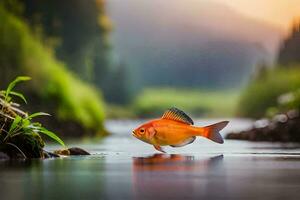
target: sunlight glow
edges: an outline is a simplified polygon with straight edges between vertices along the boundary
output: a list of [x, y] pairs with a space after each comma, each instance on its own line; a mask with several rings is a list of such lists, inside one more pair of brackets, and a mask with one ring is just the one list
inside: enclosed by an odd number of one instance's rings
[[213, 0], [215, 1], [226, 4], [239, 11], [240, 12], [245, 14], [251, 17], [256, 18], [280, 27], [284, 29], [284, 30], [288, 30], [292, 24], [293, 20], [300, 18], [300, 0]]

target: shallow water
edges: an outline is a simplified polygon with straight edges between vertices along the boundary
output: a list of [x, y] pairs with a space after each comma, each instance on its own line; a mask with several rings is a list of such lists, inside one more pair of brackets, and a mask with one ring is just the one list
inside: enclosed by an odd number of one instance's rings
[[[87, 156], [42, 160], [14, 161], [0, 161], [0, 193], [1, 199], [110, 199], [219, 199], [300, 199], [300, 146], [296, 144], [264, 143], [257, 143], [241, 141], [227, 141], [222, 145], [215, 144], [203, 138], [199, 138], [192, 144], [182, 148], [166, 148], [167, 154], [160, 154], [149, 145], [141, 142], [131, 136], [131, 130], [141, 121], [108, 121], [106, 127], [115, 134], [101, 141], [75, 142], [69, 146], [78, 146], [86, 149], [91, 152], [93, 156]], [[252, 122], [244, 120], [231, 120], [231, 124], [223, 131], [224, 135], [230, 131], [235, 130], [248, 129]], [[212, 120], [197, 125], [205, 125], [219, 120]], [[49, 147], [49, 151], [58, 147], [54, 145]]]

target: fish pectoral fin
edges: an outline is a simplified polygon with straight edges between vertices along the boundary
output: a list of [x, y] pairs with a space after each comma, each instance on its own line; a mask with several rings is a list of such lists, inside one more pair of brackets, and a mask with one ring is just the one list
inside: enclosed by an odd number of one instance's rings
[[162, 149], [162, 147], [157, 145], [153, 145], [155, 149], [163, 153], [167, 153]]
[[173, 147], [180, 147], [185, 146], [194, 142], [196, 138], [196, 136], [192, 136], [194, 137], [191, 137], [178, 144], [172, 145], [169, 146]]
[[148, 130], [148, 139], [151, 140], [154, 136], [156, 134], [156, 130], [152, 127], [151, 126]]

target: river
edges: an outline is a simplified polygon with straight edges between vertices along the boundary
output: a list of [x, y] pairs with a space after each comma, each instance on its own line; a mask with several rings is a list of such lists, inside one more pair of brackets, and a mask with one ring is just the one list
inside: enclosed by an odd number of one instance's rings
[[[121, 120], [111, 120], [106, 123], [107, 129], [111, 131], [112, 135], [102, 140], [68, 141], [69, 146], [79, 146], [89, 151], [94, 155], [42, 160], [10, 161], [0, 161], [0, 200], [21, 199], [33, 200], [38, 199], [113, 199], [119, 200], [132, 199], [216, 199], [300, 199], [300, 146], [296, 144], [289, 144], [254, 142], [226, 140], [223, 145], [216, 144], [204, 138], [199, 138], [193, 143], [183, 148], [166, 148], [167, 154], [160, 154], [151, 146], [136, 139], [131, 136], [131, 130], [143, 121]], [[227, 128], [223, 131], [223, 135], [231, 131], [237, 131], [252, 127], [252, 122], [248, 120], [241, 120], [233, 119]], [[203, 120], [199, 125], [206, 125], [219, 120]], [[57, 145], [47, 145], [47, 150], [58, 149]]]

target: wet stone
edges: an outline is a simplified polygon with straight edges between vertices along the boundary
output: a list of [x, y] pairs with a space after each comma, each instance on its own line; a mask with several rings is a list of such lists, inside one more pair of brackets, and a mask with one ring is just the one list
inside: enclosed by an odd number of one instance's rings
[[83, 149], [77, 147], [73, 147], [68, 149], [70, 153], [70, 155], [89, 155], [91, 154]]
[[290, 111], [287, 115], [283, 115], [283, 114], [275, 116], [272, 121], [267, 124], [269, 125], [263, 126], [254, 126], [252, 129], [235, 133], [229, 133], [226, 137], [226, 139], [249, 140], [252, 141], [260, 141], [283, 142], [300, 142], [300, 118], [298, 114], [297, 116], [297, 113]]
[[90, 155], [90, 153], [81, 148], [77, 147], [72, 147], [72, 148], [57, 150], [54, 151], [54, 154], [62, 155], [67, 156], [84, 155]]

